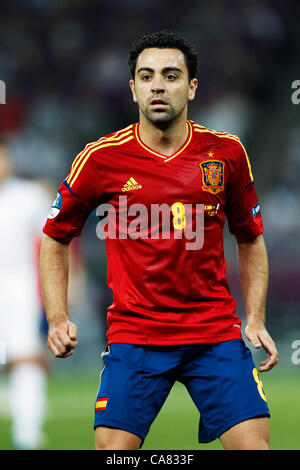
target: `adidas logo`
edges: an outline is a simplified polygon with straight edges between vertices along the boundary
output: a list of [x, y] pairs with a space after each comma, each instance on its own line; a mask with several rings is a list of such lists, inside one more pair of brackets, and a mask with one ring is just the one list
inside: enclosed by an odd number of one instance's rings
[[141, 189], [142, 187], [132, 176], [123, 187], [122, 190], [123, 192], [132, 190]]

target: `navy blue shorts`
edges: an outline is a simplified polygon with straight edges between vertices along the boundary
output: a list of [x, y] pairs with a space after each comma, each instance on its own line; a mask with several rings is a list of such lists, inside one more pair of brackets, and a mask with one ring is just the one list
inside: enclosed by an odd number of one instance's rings
[[270, 415], [261, 380], [253, 361], [250, 350], [246, 347], [243, 340], [238, 339], [214, 344], [199, 344], [176, 346], [147, 346], [124, 344], [111, 344], [103, 355], [104, 366], [100, 375], [100, 385], [96, 400], [94, 428], [104, 426], [126, 430], [140, 437], [144, 441], [152, 423], [158, 414], [174, 383], [178, 381], [184, 384], [200, 413], [200, 421], [198, 438], [199, 442], [206, 443], [214, 440], [235, 424], [254, 417]]

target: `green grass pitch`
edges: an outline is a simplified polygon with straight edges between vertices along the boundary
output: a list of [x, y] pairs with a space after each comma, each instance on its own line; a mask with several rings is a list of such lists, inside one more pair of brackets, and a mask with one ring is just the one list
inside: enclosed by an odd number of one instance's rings
[[[77, 373], [76, 375], [68, 375], [63, 377], [54, 375], [49, 379], [49, 401], [47, 419], [44, 427], [47, 443], [44, 448], [56, 450], [71, 449], [93, 449], [94, 443], [93, 420], [93, 408], [98, 386], [98, 376], [82, 376]], [[197, 439], [199, 413], [183, 385], [176, 383], [152, 427], [145, 441], [143, 449], [152, 450], [223, 450], [218, 440], [208, 444], [198, 444]], [[271, 432], [271, 449], [276, 450], [300, 450], [300, 434], [299, 430], [300, 416], [300, 407], [299, 392], [300, 378], [298, 370], [293, 373], [280, 373], [275, 370], [261, 375], [271, 412], [270, 428]], [[10, 434], [11, 420], [0, 409], [0, 450], [11, 449]]]

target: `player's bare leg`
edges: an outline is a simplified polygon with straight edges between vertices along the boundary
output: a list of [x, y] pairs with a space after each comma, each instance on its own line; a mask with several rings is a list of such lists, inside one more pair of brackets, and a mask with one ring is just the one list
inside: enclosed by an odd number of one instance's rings
[[139, 450], [141, 443], [141, 438], [136, 435], [126, 431], [118, 429], [100, 426], [95, 429], [95, 450]]
[[258, 417], [241, 422], [231, 428], [220, 436], [220, 440], [225, 450], [270, 450], [269, 435], [269, 417]]

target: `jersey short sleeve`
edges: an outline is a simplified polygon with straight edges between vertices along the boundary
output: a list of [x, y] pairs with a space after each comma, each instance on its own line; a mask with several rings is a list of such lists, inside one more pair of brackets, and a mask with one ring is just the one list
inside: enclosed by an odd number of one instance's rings
[[236, 157], [231, 168], [230, 181], [227, 198], [226, 211], [228, 222], [229, 231], [237, 237], [241, 241], [253, 238], [263, 233], [263, 223], [259, 204], [254, 184], [254, 180], [248, 155], [242, 144], [238, 141], [237, 148]]
[[55, 199], [50, 209], [46, 223], [43, 229], [44, 233], [62, 242], [67, 243], [81, 234], [82, 229], [89, 215], [97, 206], [97, 200], [95, 186], [95, 172], [94, 155], [89, 150], [87, 146], [75, 159], [66, 178], [61, 184], [59, 188]]

